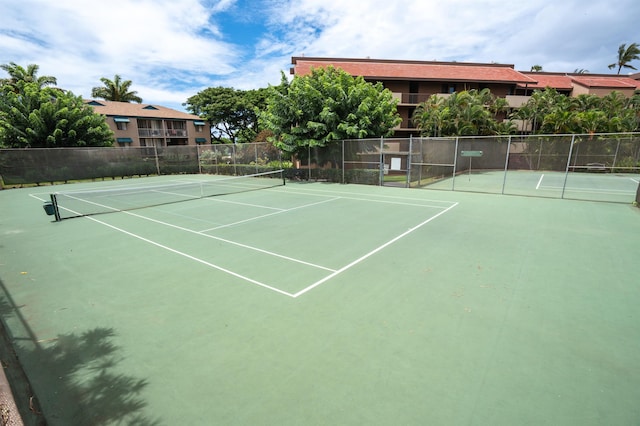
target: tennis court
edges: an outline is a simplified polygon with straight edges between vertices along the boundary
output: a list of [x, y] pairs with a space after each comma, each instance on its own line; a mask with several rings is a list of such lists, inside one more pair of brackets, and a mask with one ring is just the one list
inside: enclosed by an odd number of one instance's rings
[[[502, 425], [525, 424], [626, 425], [640, 422], [640, 313], [640, 238], [640, 208], [627, 204], [373, 186], [296, 182], [210, 197], [178, 189], [218, 183], [218, 176], [176, 175], [0, 191], [0, 270], [2, 313], [6, 334], [21, 363], [35, 398], [18, 377], [16, 401], [28, 414], [27, 423], [44, 418], [51, 425], [88, 424], [267, 424], [271, 425], [392, 424]], [[42, 209], [51, 192], [74, 191], [58, 205], [62, 215], [80, 213], [80, 190], [100, 194], [90, 205], [129, 210], [56, 221]], [[143, 187], [163, 196], [154, 207], [139, 208]], [[117, 206], [104, 194], [116, 186], [127, 197]], [[555, 185], [546, 175], [538, 187]], [[11, 364], [4, 369], [10, 377], [18, 367]]]
[[640, 180], [640, 175], [631, 173], [589, 173], [571, 172], [510, 170], [506, 171], [488, 170], [475, 170], [471, 169], [455, 176], [439, 180], [434, 183], [427, 185], [430, 189], [436, 189], [490, 193], [555, 198], [626, 203], [634, 199]]

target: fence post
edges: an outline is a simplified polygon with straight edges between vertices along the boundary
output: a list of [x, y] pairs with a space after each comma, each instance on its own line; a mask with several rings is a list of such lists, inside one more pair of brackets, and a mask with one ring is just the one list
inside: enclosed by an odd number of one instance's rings
[[505, 190], [507, 175], [508, 168], [511, 140], [512, 136], [510, 134], [508, 137], [508, 143], [505, 162], [504, 173], [502, 189], [502, 194], [506, 193], [505, 192]]
[[255, 171], [256, 175], [259, 171], [258, 156], [257, 144], [255, 143], [253, 143], [254, 149], [254, 157], [255, 167]]
[[380, 160], [379, 169], [379, 185], [383, 187], [384, 179], [384, 156], [383, 152], [384, 146], [384, 138], [385, 137], [381, 136], [380, 141], [380, 157], [379, 162]]
[[202, 171], [200, 157], [200, 145], [196, 145], [196, 154], [198, 166], [198, 173], [202, 175]]
[[160, 174], [160, 168], [158, 154], [157, 146], [154, 141], [154, 154], [156, 166], [157, 175], [159, 176]]
[[452, 190], [455, 190], [455, 178], [457, 170], [457, 159], [458, 155], [459, 137], [455, 137], [455, 146], [453, 163], [452, 184]]
[[307, 179], [310, 183], [311, 179], [311, 148], [309, 144], [308, 146], [308, 162], [307, 160], [308, 166], [308, 179]]
[[236, 145], [235, 140], [234, 143], [232, 145], [232, 155], [234, 167], [234, 176], [237, 176], [237, 158]]
[[411, 172], [412, 152], [412, 134], [410, 134], [409, 141], [409, 151], [407, 159], [407, 163], [406, 186], [408, 188], [410, 188], [411, 176]]
[[342, 143], [342, 168], [341, 166], [342, 172], [342, 182], [340, 183], [344, 184], [345, 182], [345, 141], [343, 138]]
[[613, 173], [617, 162], [617, 158], [619, 150], [620, 144], [620, 140], [618, 137], [617, 141], [616, 152], [615, 150], [614, 158], [611, 170], [611, 173]]
[[571, 159], [573, 152], [573, 148], [575, 139], [575, 135], [572, 135], [570, 148], [567, 160], [566, 168], [565, 173], [565, 177], [562, 188], [561, 198], [564, 199], [565, 190], [568, 177], [571, 160]]

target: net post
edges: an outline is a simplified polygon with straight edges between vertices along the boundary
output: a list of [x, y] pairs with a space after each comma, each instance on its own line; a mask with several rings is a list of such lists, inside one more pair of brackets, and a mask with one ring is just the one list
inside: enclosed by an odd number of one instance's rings
[[54, 216], [56, 221], [61, 221], [61, 219], [58, 206], [56, 195], [53, 193], [49, 195], [51, 196], [50, 197], [54, 212]]

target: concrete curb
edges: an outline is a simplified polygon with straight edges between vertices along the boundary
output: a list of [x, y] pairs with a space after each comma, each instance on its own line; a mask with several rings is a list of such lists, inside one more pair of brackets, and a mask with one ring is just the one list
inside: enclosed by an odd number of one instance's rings
[[14, 399], [12, 391], [4, 371], [4, 366], [0, 370], [0, 425], [5, 426], [24, 426], [23, 422]]

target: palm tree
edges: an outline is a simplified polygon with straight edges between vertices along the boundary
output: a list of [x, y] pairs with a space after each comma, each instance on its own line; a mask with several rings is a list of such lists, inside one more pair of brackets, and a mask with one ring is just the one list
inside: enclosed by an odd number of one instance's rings
[[541, 72], [543, 71], [543, 67], [540, 65], [536, 65], [538, 64], [531, 66], [531, 72]]
[[636, 43], [632, 43], [627, 47], [624, 43], [619, 46], [618, 51], [618, 57], [617, 62], [612, 64], [608, 65], [608, 68], [611, 69], [618, 67], [617, 74], [620, 74], [622, 68], [629, 68], [635, 70], [637, 69], [628, 63], [632, 62], [631, 61], [640, 59], [640, 46]]
[[48, 86], [57, 84], [56, 78], [52, 76], [37, 76], [39, 66], [35, 64], [29, 64], [26, 69], [23, 67], [11, 61], [9, 64], [4, 64], [0, 65], [0, 68], [8, 73], [10, 78], [0, 80], [0, 84], [5, 85], [5, 84], [15, 88], [18, 82], [35, 83], [41, 88]]
[[142, 103], [142, 98], [138, 97], [136, 91], [128, 91], [132, 83], [131, 80], [127, 80], [123, 81], [119, 75], [116, 74], [113, 81], [104, 77], [100, 79], [104, 86], [105, 87], [93, 87], [91, 96], [95, 98], [100, 98], [111, 101]]

